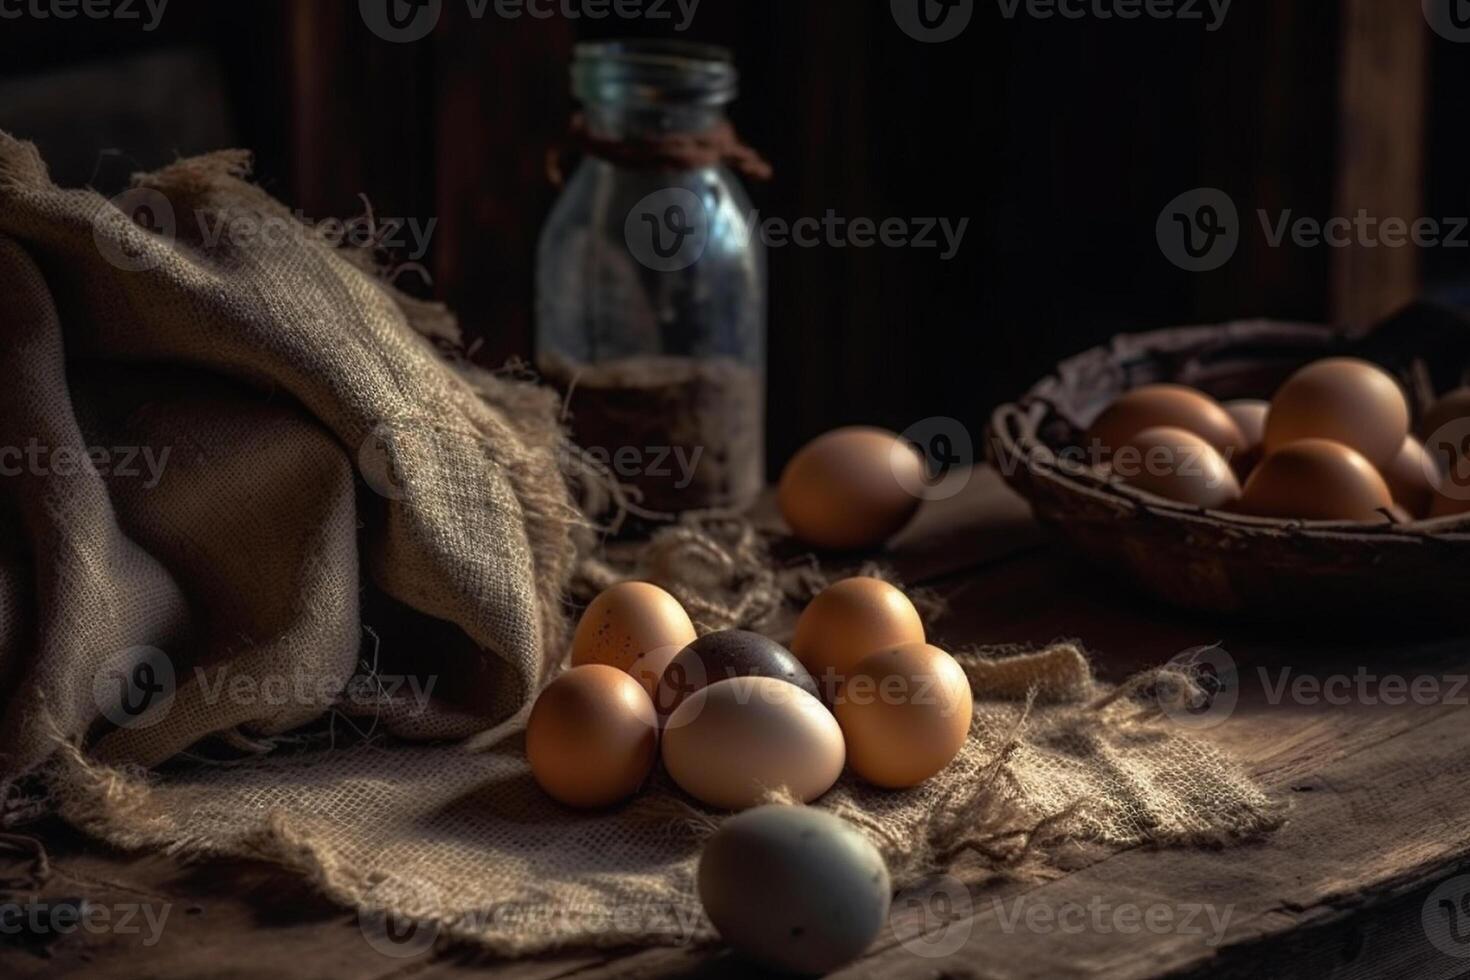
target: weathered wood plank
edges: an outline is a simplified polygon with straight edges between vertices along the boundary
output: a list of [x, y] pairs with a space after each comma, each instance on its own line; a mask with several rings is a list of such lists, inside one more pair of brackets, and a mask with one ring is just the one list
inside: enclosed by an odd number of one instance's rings
[[[1069, 976], [1145, 977], [1204, 967], [1233, 946], [1229, 959], [1238, 967], [1251, 960], [1261, 970], [1280, 955], [1270, 941], [1303, 926], [1322, 926], [1435, 883], [1470, 863], [1470, 813], [1459, 803], [1470, 790], [1470, 763], [1464, 752], [1467, 713], [1461, 708], [1380, 744], [1377, 751], [1359, 752], [1323, 767], [1313, 782], [1297, 787], [1289, 823], [1269, 841], [1247, 847], [1214, 851], [1127, 851], [1026, 893], [1023, 900], [1049, 912], [1100, 902], [1115, 910], [1127, 901], [1178, 915], [1190, 903], [1211, 907], [1226, 923], [1218, 934], [1149, 936], [1114, 930], [1046, 931], [1006, 928], [1003, 916], [1017, 913], [1003, 901], [978, 903], [973, 930], [964, 948], [942, 961], [924, 960], [899, 947], [879, 953], [841, 975], [903, 977], [945, 972], [1012, 977]], [[1452, 958], [1432, 949], [1418, 921], [1407, 921], [1371, 949], [1351, 952], [1343, 935], [1310, 951], [1312, 959], [1291, 965], [1303, 975], [1323, 975], [1324, 969], [1370, 953], [1378, 967], [1398, 969], [1411, 963], [1437, 970], [1456, 966]]]
[[[1293, 803], [1290, 823], [1268, 842], [1224, 851], [1131, 851], [1110, 856], [1078, 853], [1060, 879], [1042, 884], [1000, 884], [974, 888], [963, 947], [940, 958], [920, 956], [897, 940], [918, 935], [922, 904], [901, 903], [891, 931], [848, 973], [853, 976], [1062, 976], [1090, 971], [1116, 976], [1151, 976], [1210, 968], [1241, 976], [1269, 967], [1273, 973], [1365, 975], [1371, 970], [1408, 969], [1430, 977], [1450, 959], [1425, 944], [1416, 917], [1432, 885], [1470, 862], [1470, 814], [1462, 806], [1470, 780], [1470, 728], [1463, 704], [1393, 705], [1306, 703], [1289, 696], [1292, 678], [1355, 674], [1359, 667], [1411, 677], [1451, 678], [1470, 673], [1470, 646], [1463, 641], [1415, 644], [1389, 638], [1319, 636], [1238, 624], [1208, 623], [1134, 601], [1058, 551], [1034, 548], [1038, 539], [982, 480], [973, 492], [923, 516], [889, 557], [909, 579], [926, 581], [947, 597], [950, 605], [936, 632], [949, 644], [1039, 641], [1067, 634], [1085, 636], [1105, 677], [1118, 678], [1192, 646], [1222, 638], [1241, 672], [1237, 709], [1207, 734]], [[119, 855], [53, 825], [43, 830], [56, 870], [41, 896], [84, 895], [96, 903], [169, 902], [171, 911], [157, 945], [144, 948], [138, 935], [71, 935], [52, 945], [50, 959], [0, 942], [0, 971], [22, 977], [84, 971], [98, 977], [229, 975], [332, 975], [383, 978], [485, 975], [542, 980], [560, 977], [747, 975], [750, 968], [716, 947], [611, 954], [575, 952], [512, 962], [488, 962], [469, 949], [395, 960], [369, 947], [353, 917], [313, 894], [308, 886], [251, 862], [217, 861], [186, 865], [165, 857]], [[1025, 914], [1045, 916], [1094, 901], [1176, 910], [1189, 903], [1232, 909], [1218, 945], [1205, 945], [1205, 936], [1046, 931], [1026, 926]], [[1282, 698], [1272, 696], [1289, 668]], [[3, 861], [9, 875], [20, 862]]]

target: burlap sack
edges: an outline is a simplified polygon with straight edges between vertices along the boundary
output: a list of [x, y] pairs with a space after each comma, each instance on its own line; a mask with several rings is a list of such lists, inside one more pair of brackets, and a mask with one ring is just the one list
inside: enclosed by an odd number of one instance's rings
[[[361, 911], [370, 940], [377, 912], [428, 922], [424, 935], [465, 937], [507, 954], [560, 946], [681, 942], [710, 935], [691, 887], [698, 842], [718, 821], [658, 778], [634, 803], [603, 814], [571, 813], [537, 791], [524, 763], [517, 718], [564, 651], [564, 594], [632, 574], [665, 582], [705, 627], [769, 626], [802, 590], [773, 568], [752, 529], [675, 528], [660, 536], [631, 568], [577, 562], [578, 515], [559, 472], [554, 398], [536, 388], [450, 365], [426, 336], [453, 337], [452, 320], [383, 286], [359, 255], [334, 249], [314, 234], [283, 234], [286, 211], [242, 179], [244, 157], [228, 153], [188, 161], [139, 179], [164, 232], [139, 229], [94, 193], [54, 188], [33, 148], [0, 133], [0, 447], [36, 447], [15, 473], [0, 477], [1, 776], [10, 823], [46, 809], [119, 846], [263, 857], [310, 876], [325, 893]], [[1108, 846], [1235, 839], [1273, 826], [1273, 807], [1229, 761], [1171, 728], [1138, 723], [1136, 703], [1100, 688], [1075, 646], [1015, 660], [965, 659], [981, 699], [970, 742], [951, 768], [916, 791], [887, 794], [846, 779], [820, 802], [861, 826], [882, 848], [900, 885], [970, 853], [983, 869], [1016, 869], [1055, 841], [1086, 840]], [[171, 454], [147, 479], [116, 464], [126, 446]], [[212, 234], [221, 226], [273, 228], [272, 234]], [[170, 672], [172, 697], [151, 698]]]

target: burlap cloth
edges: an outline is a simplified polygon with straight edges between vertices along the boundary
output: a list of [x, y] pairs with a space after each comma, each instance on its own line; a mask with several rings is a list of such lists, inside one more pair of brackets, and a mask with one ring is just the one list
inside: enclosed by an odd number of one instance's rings
[[[518, 724], [528, 700], [563, 658], [567, 599], [629, 574], [661, 581], [679, 593], [703, 629], [740, 624], [782, 631], [782, 615], [820, 583], [804, 571], [774, 568], [748, 524], [668, 529], [628, 568], [587, 560], [587, 526], [566, 478], [555, 397], [532, 384], [470, 369], [439, 350], [456, 332], [442, 308], [406, 299], [375, 277], [369, 252], [334, 248], [315, 233], [279, 234], [288, 212], [244, 179], [243, 153], [188, 159], [136, 182], [168, 220], [146, 231], [94, 192], [53, 187], [34, 148], [0, 133], [0, 447], [35, 448], [0, 479], [0, 771], [8, 824], [49, 811], [118, 846], [266, 858], [308, 875], [325, 893], [366, 914], [388, 913], [433, 924], [428, 934], [468, 939], [509, 955], [562, 946], [668, 943], [708, 937], [691, 881], [700, 838], [718, 823], [658, 776], [636, 801], [608, 813], [571, 813], [538, 792], [523, 761]], [[1138, 719], [1149, 699], [1108, 696], [1077, 647], [1064, 644], [1019, 659], [965, 655], [979, 700], [971, 741], [946, 772], [912, 792], [878, 792], [846, 778], [819, 803], [855, 821], [884, 850], [899, 885], [963, 859], [986, 873], [1041, 873], [1057, 844], [1219, 843], [1258, 834], [1279, 820], [1271, 803], [1228, 759], [1174, 727]], [[174, 674], [173, 698], [143, 726], [115, 713], [109, 683], [133, 676], [161, 650]], [[155, 480], [118, 464], [129, 446], [171, 451]], [[252, 223], [276, 234], [213, 234]], [[1156, 678], [1135, 690], [1153, 694], [1171, 686]]]

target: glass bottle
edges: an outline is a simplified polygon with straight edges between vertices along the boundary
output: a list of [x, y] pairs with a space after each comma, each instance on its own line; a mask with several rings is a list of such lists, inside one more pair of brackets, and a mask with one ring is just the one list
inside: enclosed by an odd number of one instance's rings
[[629, 41], [578, 45], [572, 71], [573, 93], [582, 105], [583, 155], [546, 221], [537, 251], [537, 369], [568, 395], [573, 436], [583, 451], [636, 491], [642, 509], [670, 515], [692, 510], [745, 508], [764, 486], [764, 391], [766, 332], [766, 259], [748, 197], [724, 154], [709, 152], [711, 134], [730, 134], [724, 108], [736, 95], [738, 75], [727, 51], [673, 42]]

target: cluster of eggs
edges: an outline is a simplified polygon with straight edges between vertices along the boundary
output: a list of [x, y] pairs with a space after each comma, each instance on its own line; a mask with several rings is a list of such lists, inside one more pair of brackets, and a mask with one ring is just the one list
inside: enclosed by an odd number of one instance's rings
[[[1128, 391], [1109, 406], [1089, 428], [1089, 446], [1100, 451], [1112, 473], [1130, 485], [1165, 498], [1202, 507], [1262, 517], [1332, 521], [1410, 521], [1470, 512], [1468, 495], [1448, 492], [1447, 467], [1470, 466], [1470, 459], [1432, 454], [1412, 432], [1409, 403], [1395, 378], [1372, 363], [1339, 356], [1314, 362], [1294, 373], [1269, 401], [1245, 400], [1221, 403], [1197, 390], [1182, 385], [1150, 384]], [[1443, 398], [1420, 422], [1420, 435], [1446, 431], [1455, 419], [1465, 418], [1470, 436], [1470, 389], [1462, 389]]]
[[670, 779], [691, 796], [712, 808], [743, 811], [722, 823], [701, 853], [696, 884], [706, 912], [726, 942], [753, 960], [789, 973], [824, 973], [859, 955], [876, 937], [887, 917], [892, 887], [883, 858], [862, 832], [829, 813], [807, 807], [764, 803], [774, 789], [803, 804], [828, 792], [846, 767], [873, 785], [895, 789], [916, 786], [950, 764], [967, 739], [974, 707], [967, 675], [954, 657], [929, 644], [918, 612], [902, 591], [878, 579], [857, 576], [832, 584], [813, 599], [798, 619], [790, 650], [766, 636], [738, 629], [697, 635], [688, 613], [673, 595], [647, 582], [627, 582], [602, 591], [585, 610], [572, 640], [571, 667], [548, 684], [531, 708], [525, 747], [534, 779], [548, 795], [569, 806], [599, 809], [626, 800], [644, 784], [660, 757]]
[[526, 735], [527, 755], [535, 781], [552, 797], [574, 807], [605, 807], [635, 794], [659, 758], [678, 787], [708, 806], [735, 811], [760, 804], [771, 790], [782, 789], [803, 803], [823, 795], [846, 767], [874, 785], [891, 788], [914, 787], [952, 761], [968, 735], [973, 707], [968, 677], [952, 656], [928, 643], [918, 612], [902, 591], [878, 579], [858, 577], [837, 582], [815, 597], [799, 618], [790, 650], [761, 634], [729, 629], [697, 637], [689, 615], [673, 595], [647, 582], [620, 583], [598, 595], [580, 619], [572, 645], [571, 667], [546, 686], [531, 710]]

